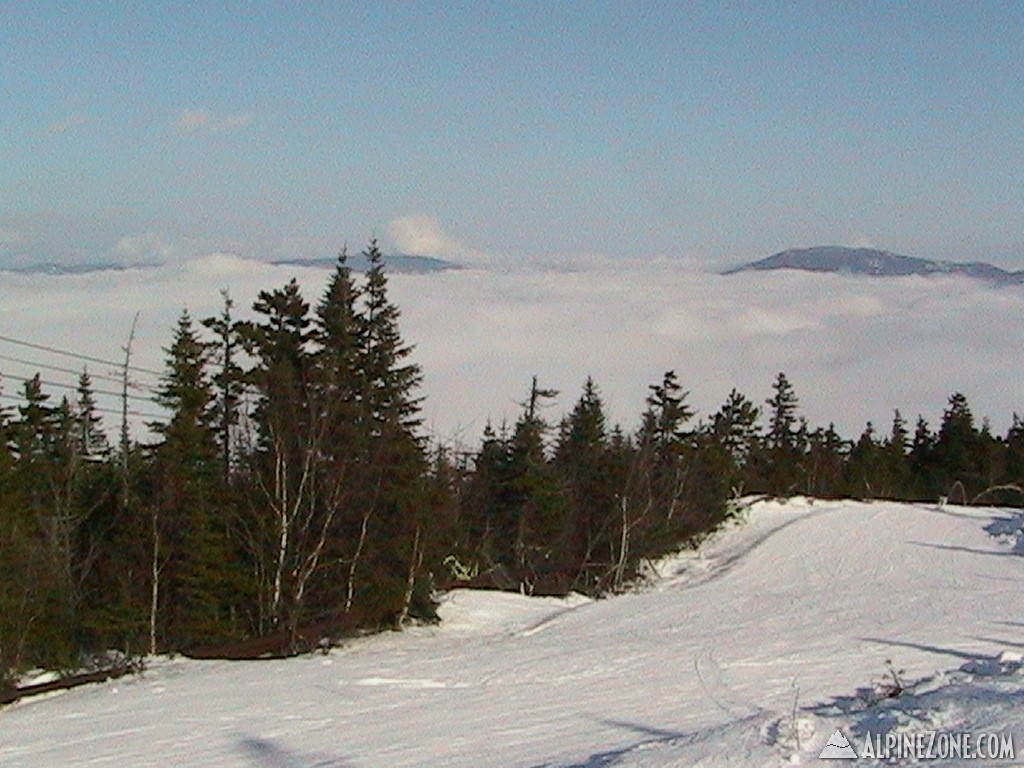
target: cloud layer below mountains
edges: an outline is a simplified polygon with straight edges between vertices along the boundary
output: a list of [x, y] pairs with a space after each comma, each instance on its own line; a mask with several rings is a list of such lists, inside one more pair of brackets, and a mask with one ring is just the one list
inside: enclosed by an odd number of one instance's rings
[[[631, 429], [636, 424], [649, 385], [674, 368], [700, 415], [712, 414], [734, 386], [761, 404], [779, 370], [787, 372], [811, 425], [834, 423], [847, 436], [856, 437], [869, 419], [885, 433], [896, 407], [911, 421], [921, 412], [935, 427], [951, 392], [964, 391], [978, 416], [990, 415], [994, 429], [1004, 431], [1014, 410], [1024, 410], [1024, 289], [997, 289], [956, 277], [877, 279], [789, 272], [748, 273], [726, 277], [665, 260], [607, 263], [591, 268], [469, 269], [424, 275], [393, 275], [392, 296], [402, 309], [403, 334], [417, 347], [415, 358], [424, 368], [425, 422], [433, 434], [474, 444], [486, 422], [514, 421], [532, 376], [563, 394], [548, 414], [552, 421], [570, 409], [586, 376], [592, 375], [600, 386], [612, 419]], [[218, 253], [198, 260], [153, 269], [61, 276], [4, 274], [0, 280], [0, 325], [5, 336], [112, 360], [121, 359], [133, 317], [140, 313], [132, 361], [142, 367], [160, 369], [176, 317], [185, 306], [196, 319], [218, 312], [221, 288], [229, 289], [243, 317], [259, 290], [278, 287], [295, 274], [311, 304], [319, 300], [328, 272], [319, 269], [269, 266]], [[6, 358], [77, 368], [82, 362], [0, 342], [0, 369], [6, 394], [21, 388], [14, 376], [30, 375], [32, 367]], [[43, 371], [46, 380], [70, 382], [73, 376]], [[91, 373], [111, 374], [111, 367], [90, 363]], [[151, 384], [155, 377], [138, 374], [139, 383]]]

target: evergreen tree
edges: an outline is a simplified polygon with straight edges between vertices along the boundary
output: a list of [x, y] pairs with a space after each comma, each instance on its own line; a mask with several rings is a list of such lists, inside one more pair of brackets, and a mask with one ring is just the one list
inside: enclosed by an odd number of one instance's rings
[[934, 454], [936, 442], [936, 438], [923, 416], [919, 415], [915, 427], [908, 458], [910, 464], [914, 497], [921, 499], [934, 499], [938, 494], [938, 482], [934, 468]]
[[984, 460], [981, 437], [974, 424], [974, 418], [965, 396], [961, 393], [954, 393], [950, 398], [932, 452], [932, 467], [937, 476], [944, 495], [955, 496], [964, 501], [982, 490], [982, 465]]
[[472, 474], [468, 482], [463, 520], [465, 541], [462, 553], [467, 559], [457, 558], [475, 572], [490, 573], [498, 565], [510, 566], [514, 559], [512, 552], [516, 529], [516, 496], [511, 477], [511, 440], [507, 426], [503, 424], [498, 431], [488, 422], [483, 430], [481, 446], [474, 458]]
[[400, 312], [390, 300], [383, 256], [376, 242], [372, 240], [364, 255], [369, 264], [366, 279], [361, 330], [361, 368], [367, 383], [367, 403], [370, 416], [377, 429], [385, 422], [401, 428], [409, 434], [420, 425], [420, 399], [413, 394], [423, 380], [420, 366], [407, 361], [414, 349], [402, 340], [398, 324]]
[[661, 549], [678, 540], [680, 532], [688, 527], [687, 517], [692, 510], [686, 509], [686, 496], [693, 466], [695, 436], [685, 428], [694, 414], [686, 402], [688, 395], [679, 385], [675, 372], [671, 370], [665, 373], [660, 384], [650, 386], [637, 440], [637, 480], [648, 487], [648, 497], [643, 503], [643, 513], [636, 519], [644, 519], [643, 527], [646, 538], [645, 549]]
[[422, 380], [421, 368], [410, 360], [414, 348], [403, 341], [399, 326], [400, 311], [390, 300], [383, 255], [375, 241], [371, 241], [364, 255], [369, 265], [362, 294], [362, 311], [359, 317], [359, 371], [362, 378], [360, 410], [366, 420], [366, 432], [371, 439], [370, 456], [371, 472], [366, 487], [373, 487], [373, 530], [367, 542], [370, 579], [364, 594], [369, 610], [399, 623], [408, 611], [412, 585], [421, 566], [425, 540], [432, 534], [423, 498], [428, 468], [423, 442], [419, 435], [421, 399], [415, 394]]
[[882, 447], [877, 441], [873, 424], [869, 421], [860, 437], [854, 445], [850, 453], [847, 470], [848, 482], [848, 492], [853, 496], [870, 500], [879, 497], [879, 487], [884, 471], [884, 455]]
[[94, 460], [102, 458], [109, 454], [110, 447], [102, 426], [102, 421], [96, 410], [97, 406], [91, 380], [87, 370], [83, 370], [78, 381], [76, 409], [77, 428], [76, 441], [78, 450], [83, 456]]
[[894, 499], [906, 499], [913, 495], [908, 454], [910, 438], [906, 423], [899, 409], [895, 409], [890, 433], [882, 448], [882, 463], [881, 476], [878, 483], [880, 497]]
[[769, 407], [769, 422], [762, 461], [767, 467], [765, 474], [767, 490], [777, 496], [789, 494], [798, 488], [805, 445], [804, 440], [806, 430], [797, 417], [798, 400], [794, 390], [784, 373], [780, 372], [773, 386], [774, 395], [765, 402]]
[[[1007, 482], [1024, 488], [1024, 420], [1015, 412], [1012, 417], [1012, 422], [1005, 438], [1006, 452], [1006, 464], [1004, 476]], [[1019, 504], [1024, 498], [1019, 498], [1014, 502]]]
[[[311, 405], [316, 417], [312, 435], [319, 447], [318, 470], [313, 476], [322, 509], [311, 522], [314, 539], [304, 547], [311, 552], [302, 571], [312, 590], [312, 600], [323, 606], [344, 606], [344, 612], [351, 612], [356, 580], [376, 502], [375, 495], [381, 468], [374, 465], [370, 455], [371, 438], [367, 410], [367, 383], [361, 368], [362, 323], [357, 304], [362, 293], [354, 282], [344, 249], [340, 254], [323, 296], [316, 309], [312, 333], [316, 348], [312, 359], [314, 388]], [[330, 562], [338, 566], [333, 574], [322, 573]]]
[[847, 460], [847, 445], [835, 429], [834, 424], [830, 423], [826, 429], [817, 428], [807, 436], [807, 454], [804, 462], [805, 470], [805, 492], [809, 495], [821, 497], [833, 497], [841, 495], [844, 491], [844, 465]]
[[230, 560], [223, 522], [218, 519], [222, 498], [220, 482], [220, 450], [217, 439], [214, 387], [207, 369], [211, 347], [199, 338], [187, 311], [182, 311], [167, 356], [167, 370], [156, 393], [156, 401], [171, 414], [168, 421], [150, 424], [152, 431], [162, 439], [155, 448], [151, 482], [154, 489], [149, 506], [151, 517], [151, 638], [155, 646], [160, 638], [179, 648], [221, 640], [233, 634], [229, 625], [230, 598], [224, 594]]
[[679, 451], [687, 439], [687, 433], [684, 428], [694, 414], [685, 401], [689, 393], [682, 390], [675, 372], [671, 370], [665, 373], [661, 383], [649, 386], [650, 392], [647, 398], [647, 409], [644, 413], [640, 433], [640, 442], [652, 446], [656, 451], [666, 455]]
[[230, 476], [234, 457], [234, 433], [238, 426], [245, 386], [244, 371], [237, 361], [242, 348], [241, 325], [233, 316], [234, 303], [227, 290], [222, 290], [223, 306], [220, 315], [204, 319], [202, 324], [213, 333], [215, 341], [211, 346], [215, 368], [212, 381], [216, 394], [214, 404], [216, 434], [221, 460], [222, 475], [226, 479]]
[[311, 332], [308, 306], [294, 277], [281, 289], [260, 292], [252, 307], [260, 320], [241, 323], [238, 329], [246, 350], [256, 363], [246, 375], [257, 397], [251, 423], [256, 434], [246, 434], [246, 476], [251, 517], [247, 522], [250, 554], [254, 562], [254, 570], [260, 577], [260, 598], [257, 625], [260, 631], [289, 628], [293, 633], [301, 617], [301, 606], [293, 604], [298, 587], [294, 579], [304, 555], [296, 549], [298, 531], [302, 530], [304, 517], [317, 511], [312, 500], [314, 461], [321, 455], [312, 431], [317, 422], [310, 403]]
[[555, 465], [565, 487], [569, 505], [568, 537], [566, 557], [577, 576], [578, 586], [585, 587], [599, 580], [611, 568], [609, 538], [616, 517], [616, 495], [619, 490], [609, 457], [606, 419], [602, 401], [594, 380], [588, 376], [580, 397], [570, 414], [563, 422], [555, 452]]
[[753, 478], [754, 468], [750, 465], [759, 450], [761, 437], [758, 425], [761, 410], [736, 389], [732, 389], [726, 401], [712, 418], [710, 426], [711, 445], [722, 452], [720, 475], [723, 481], [725, 493], [740, 494]]

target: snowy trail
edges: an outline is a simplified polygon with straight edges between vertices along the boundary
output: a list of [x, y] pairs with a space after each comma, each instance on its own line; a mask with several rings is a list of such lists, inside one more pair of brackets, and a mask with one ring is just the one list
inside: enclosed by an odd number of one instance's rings
[[[325, 656], [262, 662], [157, 661], [143, 677], [24, 702], [0, 711], [0, 766], [220, 766], [292, 768], [359, 766], [461, 766], [756, 765], [772, 736], [764, 730], [794, 709], [832, 700], [880, 678], [887, 658], [913, 678], [1020, 645], [1024, 609], [1024, 558], [1012, 554], [1012, 544], [985, 531], [992, 522], [1013, 517], [1000, 510], [800, 501], [756, 504], [747, 524], [719, 533], [700, 550], [662, 565], [663, 578], [648, 590], [604, 601], [529, 599], [510, 594], [454, 592], [443, 607], [444, 625], [361, 640]], [[736, 745], [734, 754], [700, 764], [687, 750], [719, 751], [723, 738]], [[675, 764], [654, 756], [669, 748], [691, 755]]]

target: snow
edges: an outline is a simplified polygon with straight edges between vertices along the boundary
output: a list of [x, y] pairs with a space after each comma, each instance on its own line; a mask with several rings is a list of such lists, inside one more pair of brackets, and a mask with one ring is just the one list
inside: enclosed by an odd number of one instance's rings
[[[651, 581], [637, 591], [607, 600], [532, 598], [508, 593], [453, 591], [444, 600], [441, 625], [358, 639], [328, 653], [287, 660], [237, 662], [155, 658], [142, 676], [24, 701], [0, 710], [0, 766], [251, 766], [280, 768], [362, 766], [521, 766], [525, 768], [813, 765], [837, 729], [859, 750], [866, 735], [942, 730], [1010, 732], [1019, 751], [1024, 751], [1022, 648], [1024, 559], [1016, 555], [1021, 519], [1007, 510], [947, 506], [795, 500], [756, 503], [742, 521], [713, 536], [703, 547], [653, 564]], [[889, 659], [909, 689], [898, 698], [879, 698]]]

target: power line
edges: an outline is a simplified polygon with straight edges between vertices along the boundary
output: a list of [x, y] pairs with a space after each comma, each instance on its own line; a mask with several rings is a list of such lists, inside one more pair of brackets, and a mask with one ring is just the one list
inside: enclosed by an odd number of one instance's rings
[[[4, 360], [36, 368], [75, 375], [80, 375], [83, 371], [67, 368], [60, 367], [0, 354], [0, 360]], [[90, 379], [109, 381], [119, 384], [123, 384], [123, 378], [95, 373], [85, 371], [88, 375]], [[143, 386], [130, 381], [128, 381], [128, 387], [139, 391], [152, 392], [152, 388]], [[0, 372], [0, 378], [4, 374]]]
[[[123, 398], [150, 403], [155, 403], [152, 398], [106, 390], [93, 389], [91, 393]], [[40, 379], [39, 383], [47, 386], [60, 388], [77, 392], [78, 388], [77, 385], [72, 385]], [[34, 378], [20, 376], [12, 374], [2, 374], [3, 377], [14, 379], [23, 382], [30, 382]]]
[[[143, 419], [166, 419], [168, 415], [148, 414], [138, 411], [133, 411], [129, 409], [128, 416], [137, 416]], [[100, 406], [94, 406], [92, 410], [99, 414], [112, 414], [115, 416], [121, 416], [122, 412], [112, 408], [103, 408]], [[5, 392], [0, 392], [0, 398], [7, 400], [13, 400], [17, 402], [22, 402], [26, 399], [13, 394], [8, 394]]]
[[9, 343], [72, 358], [115, 367], [122, 370], [127, 368], [127, 370], [161, 377], [164, 373], [143, 367], [130, 365], [126, 366], [122, 363], [72, 352], [57, 348], [16, 339], [5, 335], [0, 335], [0, 341]]

